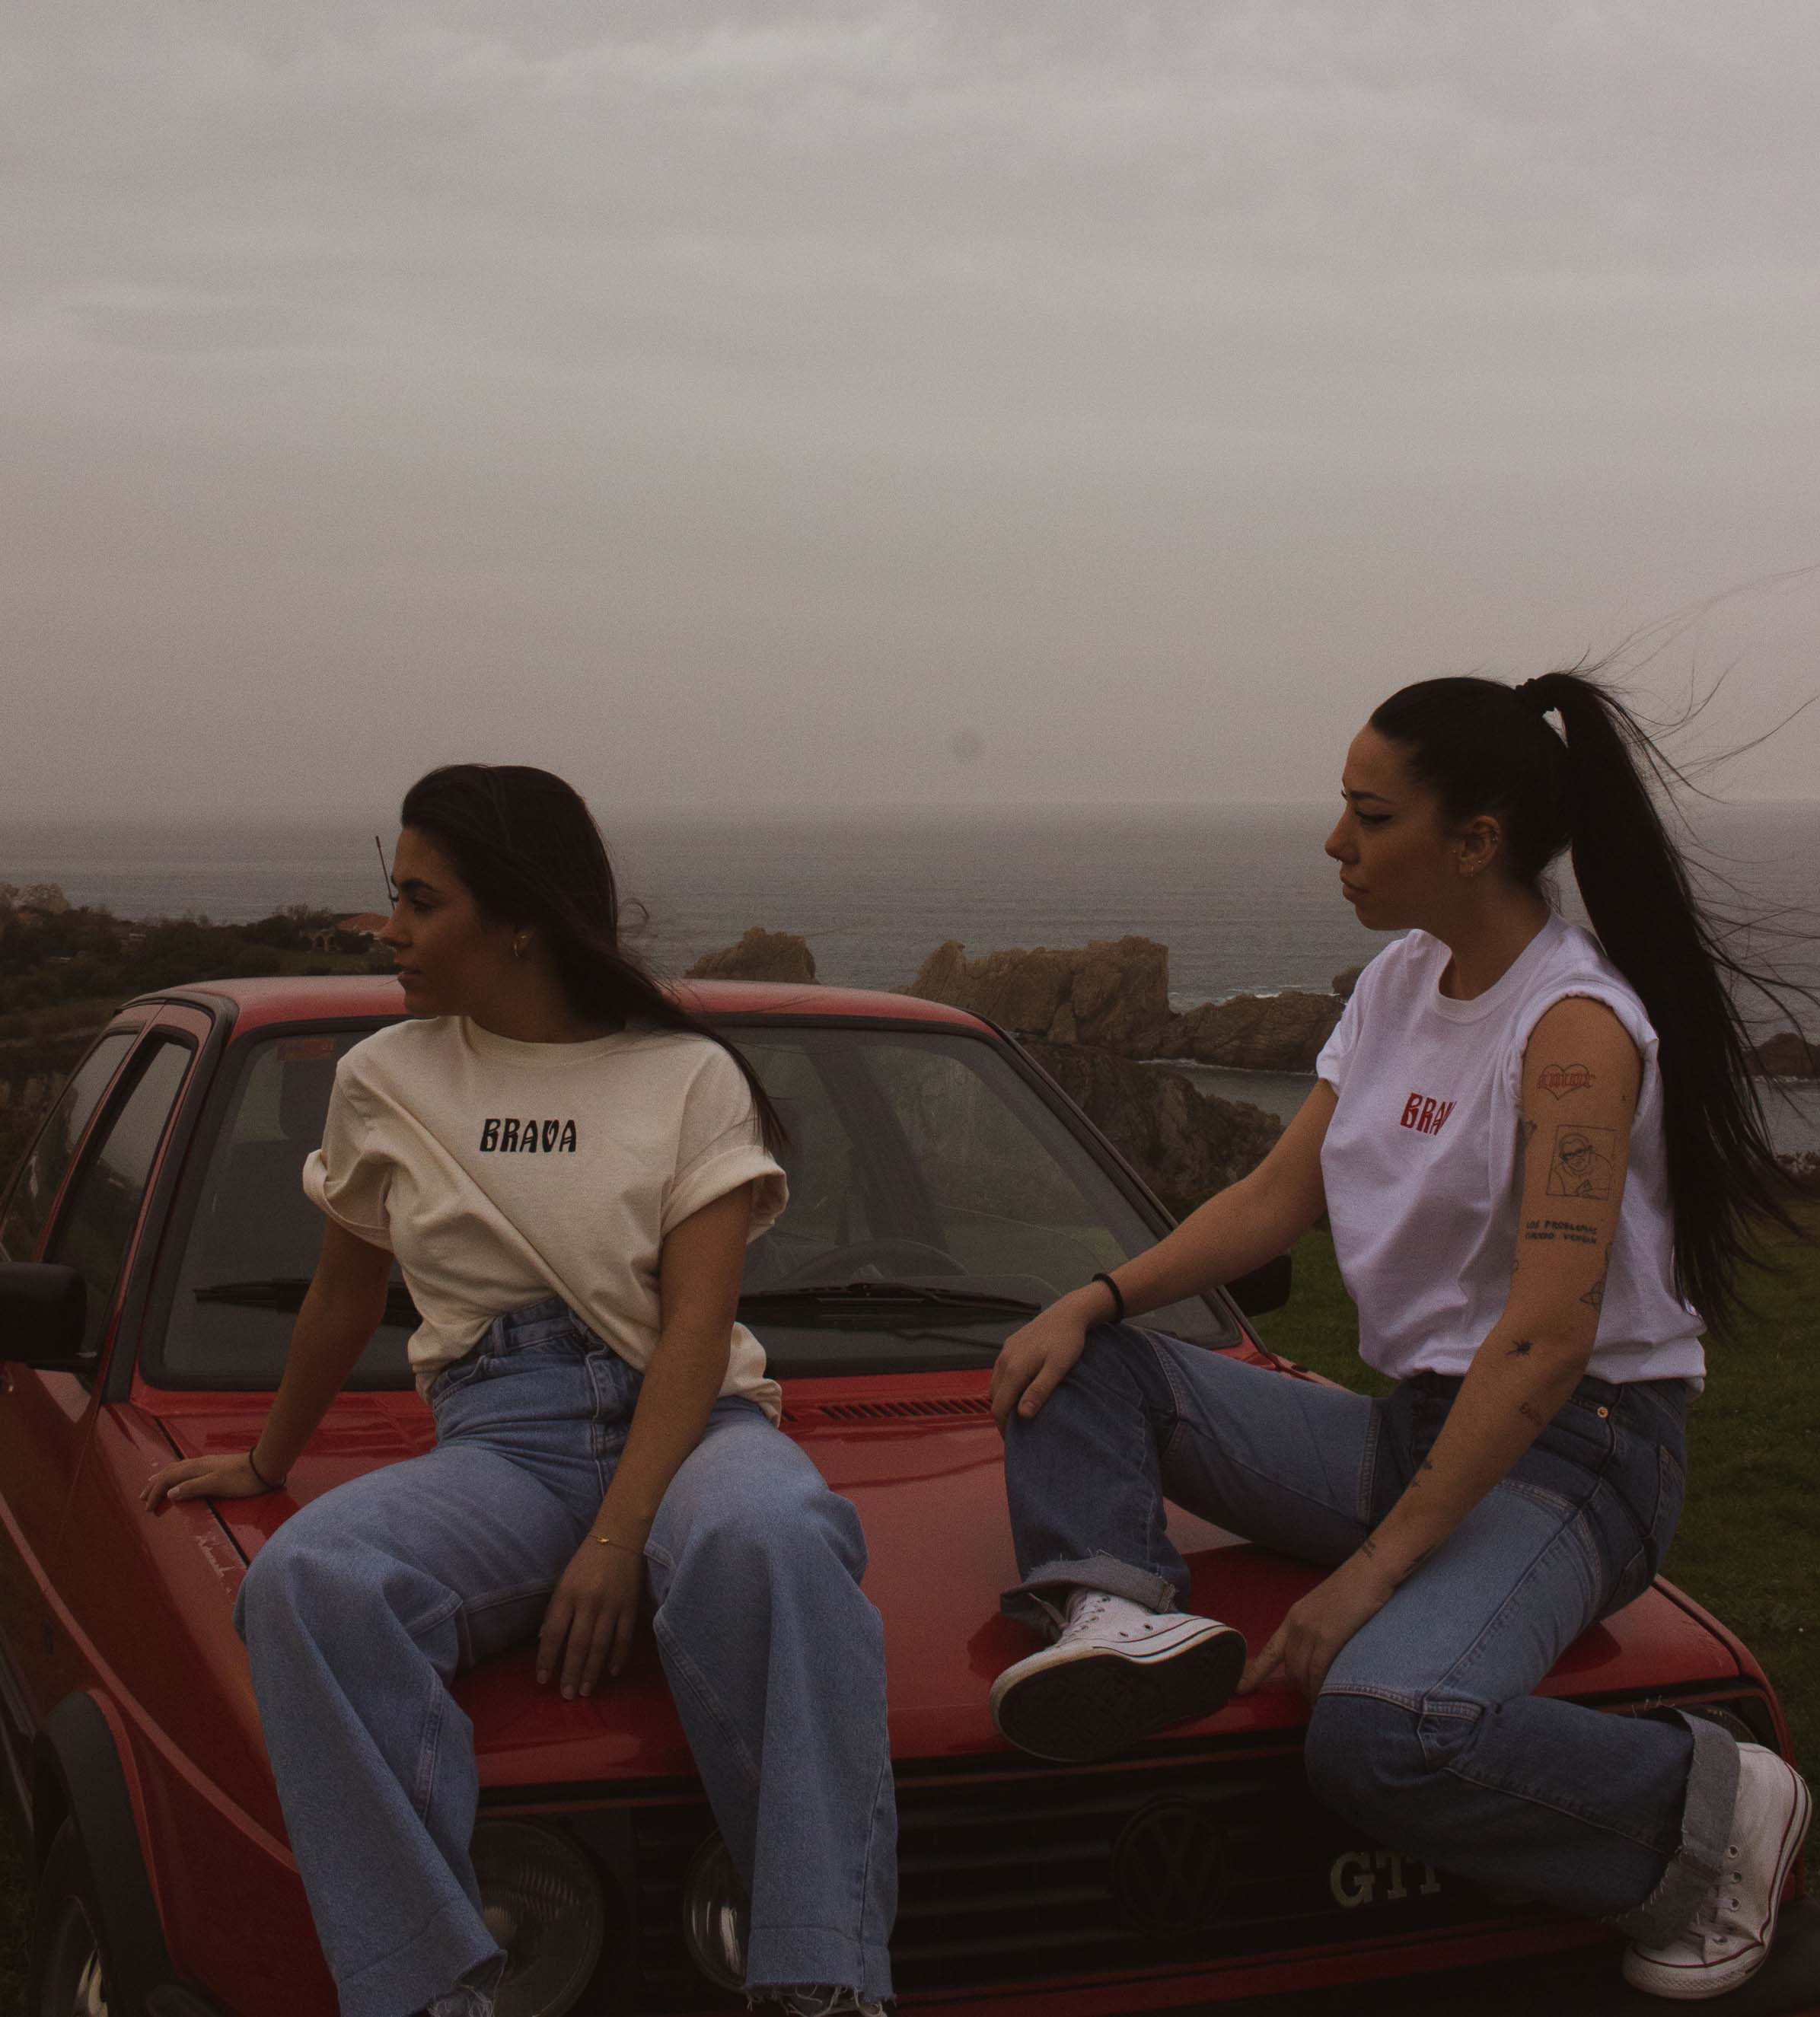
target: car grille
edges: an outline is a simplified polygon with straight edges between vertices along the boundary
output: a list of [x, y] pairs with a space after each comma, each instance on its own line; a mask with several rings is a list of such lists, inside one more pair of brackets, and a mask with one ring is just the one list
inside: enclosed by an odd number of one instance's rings
[[[1139, 1968], [1188, 1967], [1331, 1943], [1409, 1935], [1509, 1914], [1467, 1883], [1368, 1843], [1312, 1800], [1296, 1753], [1251, 1760], [1198, 1755], [1107, 1768], [1054, 1769], [970, 1781], [905, 1772], [899, 1777], [901, 1908], [891, 1948], [901, 1990], [954, 1990]], [[643, 1807], [633, 1820], [641, 1992], [655, 2008], [700, 2008], [708, 1997], [681, 1941], [681, 1897], [692, 1859], [713, 1825], [704, 1806], [691, 1804]]]

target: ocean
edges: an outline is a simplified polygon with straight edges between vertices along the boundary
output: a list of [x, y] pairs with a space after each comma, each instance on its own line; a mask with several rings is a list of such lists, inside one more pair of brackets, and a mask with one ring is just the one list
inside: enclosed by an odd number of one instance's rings
[[[602, 819], [623, 893], [649, 913], [641, 947], [661, 969], [674, 973], [755, 924], [806, 936], [823, 980], [887, 990], [902, 987], [944, 940], [961, 940], [971, 954], [1140, 934], [1169, 947], [1171, 994], [1181, 1008], [1241, 991], [1327, 987], [1336, 972], [1370, 958], [1383, 940], [1361, 928], [1339, 897], [1335, 868], [1320, 851], [1334, 810], [1327, 805], [1225, 805], [1207, 807], [940, 809], [623, 812]], [[72, 902], [105, 904], [125, 917], [201, 914], [221, 922], [247, 920], [297, 900], [349, 912], [385, 907], [372, 831], [355, 822], [0, 823], [0, 881], [60, 882]], [[1819, 934], [1820, 803], [1710, 806], [1700, 819], [1699, 846], [1746, 899]], [[1197, 1074], [1208, 1087], [1292, 1111], [1308, 1081], [1213, 1072]], [[1820, 1088], [1803, 1088], [1792, 1110], [1771, 1102], [1775, 1131], [1792, 1146], [1820, 1146]]]

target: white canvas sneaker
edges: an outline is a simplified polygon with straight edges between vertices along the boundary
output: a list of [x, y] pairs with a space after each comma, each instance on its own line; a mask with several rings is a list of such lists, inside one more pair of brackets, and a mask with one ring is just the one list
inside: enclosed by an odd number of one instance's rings
[[1723, 1995], [1753, 1976], [1766, 1961], [1774, 1933], [1782, 1889], [1808, 1825], [1812, 1805], [1807, 1786], [1793, 1769], [1764, 1746], [1740, 1743], [1739, 1787], [1722, 1874], [1681, 1932], [1658, 1947], [1630, 1946], [1622, 1963], [1624, 1979], [1635, 1988], [1665, 1997], [1698, 2001]]
[[1053, 1644], [1005, 1669], [991, 1690], [990, 1710], [996, 1727], [1009, 1741], [1032, 1755], [1059, 1762], [1085, 1762], [1115, 1754], [1154, 1729], [1212, 1712], [1228, 1698], [1240, 1679], [1247, 1653], [1242, 1634], [1215, 1619], [1174, 1612], [1151, 1613], [1133, 1602], [1097, 1590], [1077, 1588], [1070, 1600], [1061, 1633]]

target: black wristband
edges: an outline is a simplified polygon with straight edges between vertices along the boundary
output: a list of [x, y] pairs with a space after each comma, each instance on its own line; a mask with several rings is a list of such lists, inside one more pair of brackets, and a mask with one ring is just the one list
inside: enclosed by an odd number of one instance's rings
[[247, 1454], [246, 1460], [255, 1478], [268, 1493], [282, 1489], [286, 1480], [281, 1478], [275, 1482], [266, 1478], [257, 1463], [253, 1451], [250, 1449]]
[[1125, 1304], [1121, 1292], [1110, 1273], [1102, 1272], [1095, 1273], [1090, 1279], [1105, 1285], [1111, 1294], [1114, 1306], [1112, 1321], [1122, 1322], [1125, 1318]]

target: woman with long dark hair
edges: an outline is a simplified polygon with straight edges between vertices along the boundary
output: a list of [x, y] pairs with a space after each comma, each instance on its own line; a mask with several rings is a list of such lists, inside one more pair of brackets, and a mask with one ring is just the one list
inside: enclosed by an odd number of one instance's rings
[[779, 1391], [736, 1310], [745, 1246], [775, 1220], [785, 1200], [777, 1117], [748, 1063], [660, 988], [621, 943], [613, 875], [598, 828], [573, 789], [543, 770], [464, 763], [430, 772], [405, 797], [388, 929], [411, 1019], [356, 1045], [339, 1064], [321, 1149], [305, 1166], [305, 1188], [327, 1215], [323, 1251], [265, 1427], [249, 1453], [179, 1462], [150, 1481], [148, 1499], [277, 1491], [381, 1318], [394, 1255], [422, 1318], [410, 1356], [438, 1431], [431, 1453], [377, 1470], [312, 1500], [280, 1526], [250, 1568], [237, 1609], [287, 1829], [345, 2017], [487, 2017], [506, 1958], [482, 1917], [468, 1849], [478, 1796], [471, 1732], [447, 1689], [457, 1669], [535, 1633], [539, 1683], [582, 1697], [623, 1668], [648, 1582], [657, 1647], [717, 1820], [750, 1899], [749, 1937], [725, 1958], [767, 2005], [798, 2017], [885, 2008], [896, 1871], [880, 1621], [858, 1588], [865, 1552], [856, 1514], [779, 1429]]
[[[1700, 1331], [1732, 1311], [1757, 1220], [1789, 1221], [1786, 1184], [1764, 1131], [1728, 979], [1750, 978], [1703, 917], [1648, 787], [1667, 767], [1634, 716], [1594, 679], [1561, 671], [1514, 688], [1479, 678], [1435, 679], [1393, 695], [1351, 744], [1329, 853], [1362, 922], [1407, 933], [1367, 967], [1318, 1064], [1318, 1085], [1258, 1171], [1206, 1203], [1156, 1247], [1060, 1301], [1008, 1340], [994, 1376], [1021, 1578], [1005, 1606], [1053, 1637], [995, 1683], [992, 1710], [1006, 1736], [1042, 1756], [1088, 1759], [1278, 1676], [1310, 1701], [1305, 1766], [1316, 1792], [1381, 1840], [1500, 1891], [1598, 1915], [1631, 1936], [1623, 1972], [1642, 1990], [1689, 2000], [1724, 1994], [1760, 1966], [1810, 1810], [1807, 1788], [1779, 1756], [1695, 1716], [1616, 1718], [1530, 1692], [1581, 1632], [1647, 1587], [1670, 1539], [1683, 1498], [1685, 1405], [1706, 1376]], [[1325, 1211], [1359, 1320], [1361, 1356], [1397, 1384], [1378, 1401], [1233, 1362], [1124, 1321], [1241, 1275], [1284, 1250]], [[1163, 1525], [1165, 1496], [1229, 1529], [1330, 1570], [1251, 1661], [1237, 1632], [1177, 1608], [1188, 1578]], [[1541, 878], [1568, 850], [1596, 938], [1553, 911]]]

